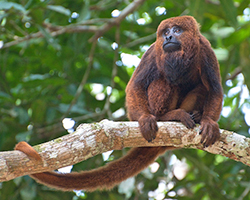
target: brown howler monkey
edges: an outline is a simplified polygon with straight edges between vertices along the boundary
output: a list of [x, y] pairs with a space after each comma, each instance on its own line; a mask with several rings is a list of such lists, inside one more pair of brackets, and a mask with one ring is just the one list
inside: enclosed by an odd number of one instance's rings
[[[157, 38], [155, 43], [153, 43], [143, 56], [140, 63], [128, 84], [126, 90], [126, 103], [129, 120], [138, 121], [142, 135], [149, 142], [155, 139], [158, 128], [156, 121], [180, 121], [188, 128], [194, 128], [196, 122], [200, 124], [201, 143], [205, 146], [213, 145], [220, 135], [218, 123], [216, 122], [219, 118], [222, 106], [222, 98], [223, 94], [220, 81], [219, 66], [217, 60], [208, 40], [199, 32], [199, 25], [193, 17], [187, 16], [181, 16], [167, 19], [161, 22], [157, 30]], [[122, 181], [137, 174], [151, 163], [161, 154], [170, 149], [174, 149], [174, 147], [139, 147], [133, 149], [125, 156], [102, 167], [93, 170], [76, 173], [62, 174], [54, 172], [37, 173], [30, 176], [42, 184], [65, 191], [70, 190], [82, 190], [92, 191], [98, 189], [108, 189], [113, 187]], [[29, 156], [37, 159], [36, 151], [26, 143], [22, 142], [16, 146], [16, 149], [24, 152]]]

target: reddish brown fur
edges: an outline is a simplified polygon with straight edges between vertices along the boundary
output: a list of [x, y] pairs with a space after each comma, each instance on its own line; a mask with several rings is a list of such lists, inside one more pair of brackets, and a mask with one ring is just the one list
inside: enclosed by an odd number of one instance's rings
[[[161, 154], [168, 150], [174, 149], [174, 147], [158, 147], [152, 148], [148, 147], [132, 148], [129, 153], [125, 156], [102, 167], [88, 171], [78, 172], [80, 173], [75, 172], [67, 174], [65, 174], [54, 172], [46, 172], [29, 175], [33, 178], [38, 182], [46, 185], [50, 187], [65, 191], [80, 190], [93, 191], [99, 189], [110, 189], [124, 180], [132, 176], [134, 176], [144, 169], [149, 165]], [[30, 155], [26, 152], [32, 152], [33, 148], [28, 145], [23, 146], [18, 144], [14, 150], [19, 150], [23, 152], [28, 155], [32, 159], [37, 159], [41, 160], [40, 155], [36, 152], [37, 155]], [[147, 156], [145, 159], [145, 154]]]
[[16, 150], [20, 150], [18, 149], [22, 150], [22, 152], [29, 156], [31, 158], [37, 160], [41, 160], [41, 159], [40, 155], [36, 152], [34, 148], [33, 148], [27, 143], [23, 141], [21, 142], [19, 142], [15, 147]]
[[[127, 86], [126, 90], [127, 94], [126, 98], [128, 115], [131, 120], [139, 121], [142, 134], [149, 142], [156, 137], [157, 129], [156, 120], [165, 121], [180, 121], [189, 128], [194, 128], [195, 122], [201, 124], [201, 133], [202, 137], [201, 142], [206, 146], [213, 144], [219, 138], [219, 128], [216, 122], [219, 118], [222, 106], [222, 89], [220, 81], [219, 66], [217, 60], [208, 40], [200, 34], [198, 25], [194, 18], [189, 16], [184, 16], [164, 20], [159, 26], [157, 30], [157, 39], [143, 56], [140, 64], [137, 68]], [[182, 46], [181, 50], [168, 53], [163, 50], [162, 45], [164, 41], [163, 33], [168, 28], [179, 25], [184, 31], [178, 39], [181, 41]], [[195, 116], [191, 115], [195, 113]]]
[[[128, 116], [130, 120], [139, 122], [141, 132], [145, 139], [149, 141], [155, 139], [158, 128], [156, 121], [179, 121], [189, 128], [193, 128], [196, 123], [201, 123], [201, 133], [202, 137], [201, 142], [206, 146], [211, 145], [219, 138], [219, 128], [217, 122], [221, 111], [222, 103], [222, 89], [220, 81], [219, 68], [217, 60], [208, 41], [200, 34], [198, 25], [194, 18], [189, 16], [172, 18], [162, 21], [157, 30], [157, 40], [143, 56], [141, 61], [128, 84], [126, 90], [127, 95], [126, 97]], [[82, 190], [92, 191], [98, 189], [109, 189], [126, 179], [137, 174], [151, 163], [161, 154], [167, 150], [174, 149], [174, 147], [141, 147], [134, 148], [125, 156], [103, 167], [88, 171], [78, 173], [62, 174], [51, 172], [30, 175], [39, 182], [48, 186], [62, 190]], [[181, 50], [170, 52], [163, 51], [164, 33], [167, 28], [171, 28], [174, 26], [178, 26], [182, 28], [183, 32], [177, 39], [181, 44]], [[32, 158], [41, 159], [38, 155], [34, 155], [34, 150], [30, 146], [22, 144], [16, 146], [16, 150], [22, 151]]]

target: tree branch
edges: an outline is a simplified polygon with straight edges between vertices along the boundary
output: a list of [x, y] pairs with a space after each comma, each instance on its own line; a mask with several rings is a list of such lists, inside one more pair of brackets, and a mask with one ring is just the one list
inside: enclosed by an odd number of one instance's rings
[[30, 159], [23, 153], [19, 151], [12, 151], [0, 152], [0, 181], [7, 181], [15, 178], [19, 176], [35, 173], [54, 170], [63, 167], [75, 164], [82, 161], [99, 154], [111, 150], [119, 150], [128, 147], [153, 146], [173, 146], [181, 148], [188, 148], [201, 149], [214, 154], [219, 154], [243, 163], [250, 166], [250, 139], [238, 134], [225, 130], [221, 130], [221, 138], [213, 146], [205, 148], [200, 143], [199, 126], [193, 129], [188, 129], [180, 123], [174, 122], [158, 122], [159, 130], [157, 138], [153, 142], [149, 143], [141, 136], [137, 122], [116, 122], [104, 120], [99, 123], [81, 124], [74, 133], [70, 134], [48, 142], [38, 145], [34, 147], [41, 156], [43, 160], [42, 163]]
[[[119, 25], [124, 18], [128, 15], [135, 11], [139, 6], [143, 4], [145, 0], [135, 0], [132, 2], [120, 12], [119, 16], [115, 18], [105, 19], [98, 19], [86, 20], [88, 21], [81, 23], [83, 24], [72, 24], [65, 26], [58, 26], [52, 25], [48, 23], [43, 23], [43, 25], [47, 32], [53, 37], [66, 33], [85, 32], [91, 32], [95, 33], [93, 37], [88, 41], [93, 42], [96, 40], [112, 27], [116, 25]], [[10, 46], [16, 45], [22, 42], [28, 41], [34, 38], [44, 38], [45, 36], [42, 31], [38, 31], [38, 32], [26, 35], [27, 36], [21, 37], [16, 37], [14, 41], [8, 42], [3, 45], [2, 49], [12, 47]], [[104, 22], [104, 24], [100, 26], [96, 25], [92, 25], [100, 22]]]
[[[51, 36], [53, 37], [66, 33], [85, 32], [94, 32], [98, 31], [98, 27], [97, 26], [87, 25], [89, 26], [84, 25], [74, 24], [75, 25], [70, 25], [62, 27], [63, 26], [53, 26], [53, 28], [49, 27], [51, 28], [46, 27], [46, 29]], [[2, 49], [12, 47], [10, 46], [16, 45], [22, 42], [28, 41], [35, 38], [43, 38], [46, 36], [40, 31], [35, 33], [27, 35], [23, 37], [16, 37], [15, 40], [4, 44], [2, 48]], [[45, 25], [48, 26], [48, 25], [49, 24]]]
[[103, 35], [103, 33], [110, 29], [111, 28], [115, 25], [119, 25], [124, 18], [136, 10], [139, 6], [143, 4], [145, 0], [135, 0], [131, 3], [125, 8], [121, 11], [118, 17], [112, 19], [111, 18], [109, 22], [100, 27], [99, 31], [97, 32], [96, 33], [89, 41], [92, 42], [99, 38], [99, 37]]

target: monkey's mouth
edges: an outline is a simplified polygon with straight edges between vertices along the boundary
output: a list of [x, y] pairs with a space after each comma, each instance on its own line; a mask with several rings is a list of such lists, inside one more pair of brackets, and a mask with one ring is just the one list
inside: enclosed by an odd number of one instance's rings
[[181, 45], [179, 43], [171, 42], [166, 42], [168, 43], [163, 43], [163, 50], [166, 52], [170, 52], [177, 51], [181, 49]]

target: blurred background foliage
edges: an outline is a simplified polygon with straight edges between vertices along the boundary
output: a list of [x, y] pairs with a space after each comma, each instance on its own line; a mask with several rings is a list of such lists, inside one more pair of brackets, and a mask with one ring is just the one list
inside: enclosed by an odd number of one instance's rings
[[[0, 151], [12, 150], [17, 142], [24, 140], [33, 145], [48, 141], [72, 131], [81, 123], [95, 122], [106, 118], [114, 120], [127, 120], [125, 112], [125, 88], [128, 81], [144, 52], [155, 40], [156, 28], [163, 19], [181, 15], [193, 15], [201, 25], [201, 32], [210, 41], [220, 63], [224, 97], [223, 111], [219, 123], [221, 128], [232, 130], [245, 136], [249, 136], [250, 114], [250, 103], [249, 99], [250, 75], [250, 0], [169, 0], [159, 1], [149, 0], [140, 3], [139, 7], [116, 25], [111, 23], [132, 1], [128, 0], [74, 0], [31, 0], [9, 1], [1, 0], [0, 6]], [[4, 200], [93, 199], [179, 199], [205, 200], [226, 199], [233, 199], [244, 200], [250, 199], [250, 168], [244, 165], [218, 155], [212, 155], [202, 151], [182, 149], [167, 153], [161, 157], [149, 168], [134, 178], [129, 179], [110, 191], [87, 193], [83, 191], [73, 192], [59, 192], [38, 184], [28, 177], [21, 177], [11, 181], [0, 183], [0, 199]], [[74, 166], [73, 170], [83, 170], [95, 168], [126, 154], [127, 150], [115, 151], [106, 159], [100, 155], [78, 164]], [[101, 33], [100, 31], [106, 25], [110, 27]], [[100, 37], [95, 43], [94, 36]]]

